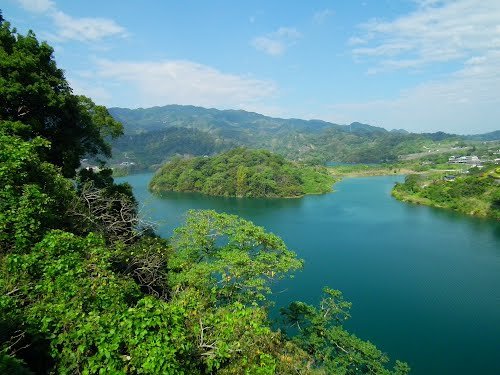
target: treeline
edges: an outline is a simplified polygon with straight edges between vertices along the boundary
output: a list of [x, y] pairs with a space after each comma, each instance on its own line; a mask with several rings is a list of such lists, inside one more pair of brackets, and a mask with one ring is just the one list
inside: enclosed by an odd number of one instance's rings
[[325, 168], [300, 165], [286, 160], [282, 156], [263, 150], [254, 150], [243, 148], [237, 148], [211, 157], [177, 158], [166, 164], [156, 173], [149, 185], [152, 192], [178, 191], [183, 192], [200, 192], [205, 194], [221, 196], [254, 197], [299, 197], [305, 194], [325, 193], [331, 191], [334, 181]]
[[412, 203], [422, 204], [436, 207], [449, 209], [466, 214], [470, 215], [500, 219], [500, 168], [490, 167], [485, 170], [480, 170], [476, 168], [471, 169], [472, 173], [468, 175], [461, 174], [449, 176], [443, 176], [443, 174], [431, 175], [408, 175], [405, 179], [404, 183], [397, 183], [392, 192], [393, 196], [400, 200]]
[[302, 263], [280, 238], [239, 217], [208, 211], [190, 211], [184, 225], [169, 239], [158, 238], [150, 226], [141, 220], [130, 186], [114, 184], [110, 169], [97, 173], [77, 169], [82, 157], [109, 155], [108, 137], [120, 135], [123, 126], [111, 118], [105, 108], [94, 104], [90, 99], [73, 95], [61, 71], [56, 66], [50, 45], [38, 42], [34, 34], [19, 35], [0, 17], [0, 209], [0, 374], [289, 374], [407, 374], [407, 364], [396, 361], [394, 369], [388, 370], [388, 357], [373, 345], [347, 332], [342, 325], [349, 316], [350, 303], [344, 301], [340, 292], [326, 288], [319, 307], [295, 301], [282, 311], [283, 319], [279, 328], [272, 326], [268, 315], [271, 284], [301, 267]]

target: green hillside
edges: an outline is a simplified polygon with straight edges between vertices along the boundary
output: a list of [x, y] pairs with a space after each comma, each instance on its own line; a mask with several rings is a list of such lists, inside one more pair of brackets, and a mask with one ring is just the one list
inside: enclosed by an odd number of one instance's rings
[[[113, 142], [114, 162], [119, 162], [129, 158], [139, 164], [150, 166], [167, 160], [175, 155], [186, 154], [197, 156], [208, 155], [236, 146], [242, 146], [257, 149], [265, 149], [282, 154], [289, 159], [308, 163], [321, 164], [328, 161], [372, 163], [394, 161], [400, 156], [425, 151], [424, 146], [435, 150], [443, 144], [451, 145], [460, 137], [443, 133], [437, 136], [433, 134], [412, 134], [399, 130], [389, 132], [382, 128], [356, 122], [349, 125], [340, 125], [318, 120], [285, 119], [269, 117], [256, 113], [239, 110], [218, 110], [192, 106], [169, 105], [143, 109], [110, 108], [113, 117], [124, 124], [125, 138]], [[172, 147], [171, 132], [175, 132], [178, 139], [176, 147]], [[200, 149], [194, 140], [211, 147]], [[182, 128], [186, 136], [180, 136]]]
[[281, 156], [262, 150], [253, 150], [242, 148], [238, 148], [212, 157], [177, 158], [166, 164], [156, 173], [150, 183], [150, 189], [155, 192], [175, 191], [188, 192], [198, 192], [211, 195], [224, 196], [253, 197], [299, 197], [305, 194], [317, 194], [331, 191], [334, 181], [325, 168], [300, 165], [286, 160]]
[[133, 161], [136, 165], [136, 169], [143, 170], [153, 167], [157, 167], [164, 163], [167, 159], [175, 155], [212, 155], [233, 148], [237, 145], [235, 142], [223, 140], [201, 130], [190, 128], [171, 127], [162, 131], [156, 130], [133, 135], [129, 134], [124, 135], [113, 142], [113, 151], [116, 156], [120, 158], [120, 162], [127, 161]]
[[405, 178], [405, 182], [396, 184], [392, 192], [393, 197], [406, 202], [426, 205], [453, 210], [465, 214], [483, 217], [489, 217], [500, 220], [500, 168], [490, 167], [484, 171], [477, 170], [477, 168], [472, 169], [472, 174], [446, 175], [437, 173], [424, 175], [409, 175]]

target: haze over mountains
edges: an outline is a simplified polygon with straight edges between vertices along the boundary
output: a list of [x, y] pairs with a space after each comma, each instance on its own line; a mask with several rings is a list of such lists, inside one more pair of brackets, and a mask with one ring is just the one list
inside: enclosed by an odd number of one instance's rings
[[159, 107], [133, 109], [110, 107], [109, 111], [113, 117], [123, 123], [125, 135], [113, 143], [114, 153], [117, 160], [124, 157], [131, 158], [146, 166], [157, 165], [173, 154], [208, 155], [239, 146], [266, 149], [280, 153], [291, 159], [315, 163], [329, 161], [358, 162], [380, 162], [397, 160], [400, 155], [421, 152], [423, 146], [432, 142], [470, 140], [480, 141], [500, 139], [500, 131], [480, 135], [462, 136], [439, 132], [421, 134], [409, 133], [402, 129], [389, 131], [384, 128], [355, 122], [345, 126], [320, 120], [286, 119], [269, 117], [261, 114], [239, 110], [222, 110], [192, 106], [178, 105], [167, 105]]

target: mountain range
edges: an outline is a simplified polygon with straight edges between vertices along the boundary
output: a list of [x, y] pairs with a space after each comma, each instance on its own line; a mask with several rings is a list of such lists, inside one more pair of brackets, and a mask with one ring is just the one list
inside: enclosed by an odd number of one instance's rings
[[434, 143], [467, 141], [491, 141], [500, 139], [500, 131], [479, 135], [463, 136], [439, 132], [422, 134], [410, 133], [402, 129], [397, 129], [389, 131], [384, 128], [356, 122], [346, 125], [337, 124], [320, 120], [284, 119], [241, 110], [222, 110], [185, 105], [168, 105], [159, 107], [133, 109], [113, 107], [109, 109], [110, 115], [124, 124], [124, 135], [113, 142], [114, 160], [132, 160], [142, 167], [148, 167], [160, 164], [173, 155], [210, 155], [239, 146], [269, 150], [280, 153], [290, 159], [311, 163], [323, 163], [327, 161], [372, 163], [398, 160], [401, 155], [421, 152], [424, 146], [431, 147]]

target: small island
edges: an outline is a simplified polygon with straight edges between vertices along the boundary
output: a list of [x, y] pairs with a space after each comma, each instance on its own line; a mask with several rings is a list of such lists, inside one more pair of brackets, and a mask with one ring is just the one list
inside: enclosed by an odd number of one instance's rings
[[483, 170], [476, 168], [471, 168], [467, 174], [431, 174], [425, 175], [411, 174], [406, 177], [404, 183], [397, 183], [392, 191], [392, 196], [401, 201], [454, 210], [461, 213], [481, 217], [487, 217], [500, 220], [500, 167], [490, 167]]
[[335, 180], [328, 172], [326, 168], [317, 166], [308, 166], [286, 160], [283, 156], [263, 150], [255, 150], [244, 148], [236, 148], [229, 151], [210, 157], [175, 158], [161, 167], [154, 176], [149, 185], [149, 189], [155, 193], [171, 191], [184, 192], [197, 192], [209, 195], [220, 196], [282, 198], [296, 198], [308, 194], [320, 194], [330, 192]]

